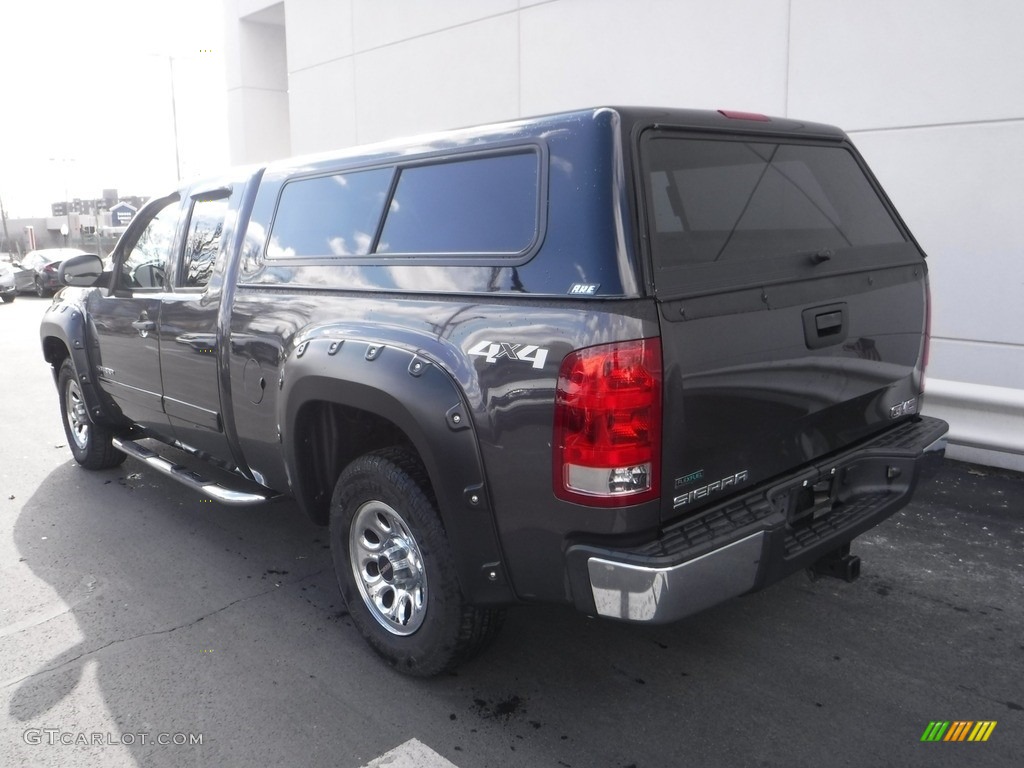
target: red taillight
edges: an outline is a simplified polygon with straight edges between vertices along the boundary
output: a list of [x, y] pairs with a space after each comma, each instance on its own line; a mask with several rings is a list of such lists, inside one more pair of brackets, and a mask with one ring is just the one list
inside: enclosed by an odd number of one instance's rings
[[553, 482], [555, 495], [564, 500], [596, 506], [621, 506], [648, 501], [659, 497], [662, 404], [662, 374], [660, 341], [655, 338], [601, 345], [571, 352], [562, 362], [556, 388], [553, 449]]
[[43, 267], [43, 271], [49, 273], [53, 273], [57, 271], [59, 266], [58, 262], [48, 264]]

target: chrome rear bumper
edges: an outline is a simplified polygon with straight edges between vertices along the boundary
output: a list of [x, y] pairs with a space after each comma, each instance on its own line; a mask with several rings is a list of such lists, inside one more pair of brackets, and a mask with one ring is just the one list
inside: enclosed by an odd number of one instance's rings
[[[590, 614], [640, 623], [665, 623], [680, 619], [735, 597], [764, 587], [810, 565], [886, 519], [909, 502], [919, 479], [928, 477], [943, 459], [947, 424], [937, 419], [919, 416], [849, 450], [707, 508], [670, 525], [644, 545], [617, 548], [602, 544], [575, 543], [567, 549], [569, 575], [577, 608]], [[814, 508], [812, 515], [800, 503], [802, 489], [826, 482], [831, 490], [823, 509]]]
[[765, 532], [758, 532], [690, 561], [664, 568], [645, 567], [593, 557], [588, 560], [588, 568], [595, 606], [598, 615], [638, 622], [648, 622], [689, 615], [752, 590], [755, 586], [763, 550]]

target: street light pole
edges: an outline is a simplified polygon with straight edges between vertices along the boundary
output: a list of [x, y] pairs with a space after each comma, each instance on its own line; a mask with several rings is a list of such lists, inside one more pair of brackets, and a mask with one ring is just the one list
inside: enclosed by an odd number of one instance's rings
[[180, 158], [178, 128], [176, 112], [175, 84], [174, 71], [174, 56], [168, 55], [170, 75], [171, 104], [172, 108], [172, 118], [174, 137], [175, 152], [176, 172], [176, 180], [180, 182], [181, 178]]
[[58, 158], [52, 157], [48, 158], [53, 162], [61, 162], [64, 166], [64, 170], [65, 212], [66, 222], [62, 230], [62, 234], [64, 238], [64, 246], [68, 245], [68, 238], [71, 232], [70, 206], [68, 186], [68, 169], [67, 164], [74, 161], [74, 158]]

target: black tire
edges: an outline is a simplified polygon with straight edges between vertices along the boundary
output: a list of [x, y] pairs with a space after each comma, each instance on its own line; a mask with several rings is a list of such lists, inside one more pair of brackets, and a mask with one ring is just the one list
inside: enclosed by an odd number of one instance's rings
[[112, 443], [113, 433], [107, 428], [93, 423], [86, 408], [74, 368], [70, 360], [66, 358], [61, 365], [58, 376], [58, 387], [62, 420], [69, 447], [76, 461], [82, 466], [91, 470], [108, 469], [119, 465], [127, 458], [125, 454], [113, 447]]
[[37, 277], [34, 283], [34, 287], [37, 297], [41, 298], [45, 298], [49, 296], [49, 292], [45, 289], [40, 279]]
[[425, 470], [417, 458], [408, 450], [392, 448], [367, 454], [353, 461], [340, 475], [331, 502], [330, 533], [335, 572], [352, 621], [373, 649], [402, 673], [425, 677], [447, 671], [482, 650], [502, 626], [505, 611], [467, 606], [459, 585], [451, 548], [439, 516]]
[[15, 299], [18, 292], [14, 291], [9, 294], [4, 296], [2, 300], [6, 303], [12, 303]]

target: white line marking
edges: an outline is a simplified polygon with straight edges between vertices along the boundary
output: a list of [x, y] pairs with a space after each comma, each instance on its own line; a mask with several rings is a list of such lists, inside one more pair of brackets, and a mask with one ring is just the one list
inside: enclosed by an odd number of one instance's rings
[[402, 744], [368, 763], [364, 768], [459, 768], [457, 766], [435, 752], [418, 740], [414, 738]]

